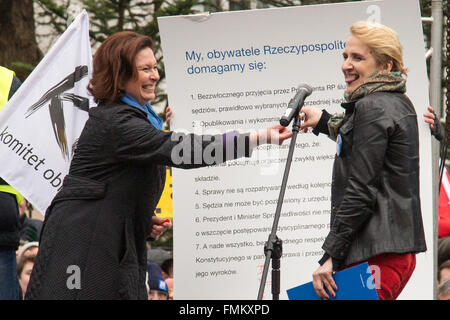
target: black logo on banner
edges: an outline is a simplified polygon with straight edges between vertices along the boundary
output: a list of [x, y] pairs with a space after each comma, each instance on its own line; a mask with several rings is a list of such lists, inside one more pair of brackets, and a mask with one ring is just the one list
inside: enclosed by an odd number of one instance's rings
[[74, 72], [69, 75], [57, 84], [51, 88], [35, 103], [29, 108], [25, 114], [27, 118], [49, 102], [48, 104], [51, 122], [56, 141], [61, 151], [63, 158], [67, 161], [69, 158], [68, 146], [65, 129], [65, 123], [63, 107], [63, 101], [68, 101], [72, 102], [74, 106], [83, 111], [88, 112], [89, 108], [89, 102], [88, 98], [76, 95], [72, 93], [64, 93], [68, 90], [74, 88], [76, 82], [78, 82], [88, 74], [88, 67], [84, 65], [85, 66], [77, 66]]

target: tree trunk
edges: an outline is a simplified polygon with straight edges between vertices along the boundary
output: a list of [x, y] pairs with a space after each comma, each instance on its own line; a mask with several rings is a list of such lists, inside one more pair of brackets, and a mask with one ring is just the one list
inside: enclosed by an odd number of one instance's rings
[[0, 0], [0, 64], [15, 71], [19, 79], [23, 81], [42, 58], [42, 54], [37, 45], [35, 34], [35, 28], [33, 0]]

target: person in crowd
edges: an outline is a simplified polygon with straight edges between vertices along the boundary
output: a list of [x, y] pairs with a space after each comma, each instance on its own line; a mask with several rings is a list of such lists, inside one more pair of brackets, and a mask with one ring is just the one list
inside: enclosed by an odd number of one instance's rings
[[[151, 38], [132, 32], [117, 32], [106, 39], [96, 51], [93, 61], [93, 72], [88, 88], [98, 106], [89, 110], [89, 117], [81, 134], [61, 190], [56, 195], [46, 212], [40, 242], [40, 246], [25, 298], [30, 299], [148, 299], [145, 284], [147, 266], [146, 251], [146, 240], [149, 236], [155, 239], [171, 225], [154, 215], [155, 208], [164, 186], [166, 165], [188, 169], [217, 164], [229, 160], [251, 155], [252, 149], [262, 143], [281, 143], [292, 136], [292, 132], [278, 125], [252, 133], [228, 132], [222, 135], [206, 136], [162, 131], [162, 121], [153, 110], [149, 102], [156, 97], [156, 86], [159, 76]], [[67, 288], [68, 277], [72, 280], [79, 279], [77, 287]]]
[[438, 284], [442, 283], [445, 279], [450, 278], [450, 259], [445, 261], [438, 266]]
[[152, 247], [151, 243], [149, 240], [147, 243], [147, 261], [152, 262], [154, 262], [160, 265], [167, 259], [171, 259], [171, 253], [170, 253], [166, 250], [160, 247]]
[[336, 141], [336, 155], [333, 167], [331, 202], [332, 208], [330, 230], [322, 247], [326, 253], [319, 262], [320, 266], [313, 274], [313, 287], [321, 299], [328, 299], [330, 294], [334, 297], [338, 289], [332, 277], [333, 272], [364, 261], [378, 266], [380, 283], [375, 284], [380, 300], [392, 300], [397, 298], [410, 278], [415, 268], [415, 254], [426, 250], [420, 203], [419, 186], [419, 148], [417, 116], [414, 107], [405, 94], [407, 69], [403, 66], [402, 47], [396, 32], [383, 25], [361, 21], [352, 24], [343, 55], [342, 71], [346, 82], [344, 116], [333, 116], [323, 110], [313, 107], [303, 107], [301, 111], [302, 124], [301, 129], [312, 127], [315, 134], [324, 133]]
[[29, 218], [26, 213], [30, 207], [32, 208], [31, 204], [24, 198], [19, 204], [19, 211], [20, 233], [20, 240], [21, 244], [23, 243], [39, 241], [39, 236], [42, 228], [43, 222], [38, 219]]
[[168, 291], [168, 298], [169, 300], [173, 300], [174, 299], [173, 292], [173, 281], [174, 281], [172, 277], [169, 277], [165, 279], [166, 285], [167, 283]]
[[164, 278], [173, 278], [173, 259], [171, 258], [164, 260], [161, 265], [161, 270], [162, 268]]
[[19, 261], [24, 258], [28, 256], [36, 256], [39, 250], [39, 242], [35, 241], [31, 242], [28, 242], [23, 245], [20, 246], [18, 251], [17, 254], [17, 261]]
[[151, 262], [147, 262], [147, 268], [148, 282], [147, 280], [148, 288], [148, 300], [169, 300], [168, 286], [165, 281], [162, 275], [162, 271], [160, 267], [157, 263]]
[[446, 278], [443, 282], [439, 284], [437, 296], [438, 300], [450, 300], [450, 278]]
[[[0, 300], [17, 300], [20, 298], [19, 293], [19, 284], [17, 274], [17, 263], [15, 253], [19, 244], [19, 235], [20, 229], [18, 203], [20, 203], [22, 196], [4, 180], [0, 176], [0, 285]], [[0, 110], [4, 107], [21, 85], [21, 81], [16, 77], [14, 72], [4, 67], [0, 66]]]
[[171, 258], [162, 262], [161, 267], [162, 271], [162, 275], [168, 287], [169, 300], [173, 300], [173, 259]]
[[33, 268], [36, 255], [34, 254], [30, 254], [32, 255], [28, 255], [22, 256], [22, 259], [18, 260], [17, 271], [22, 297], [21, 297], [23, 300], [28, 285], [31, 273]]
[[450, 236], [446, 236], [438, 238], [438, 265], [439, 265], [446, 261], [450, 259]]
[[20, 295], [20, 299], [23, 299], [29, 282], [30, 275], [34, 266], [34, 262], [38, 252], [39, 248], [39, 242], [35, 241], [29, 242], [22, 244], [22, 240], [16, 255], [17, 257], [17, 272], [20, 288], [19, 286]]

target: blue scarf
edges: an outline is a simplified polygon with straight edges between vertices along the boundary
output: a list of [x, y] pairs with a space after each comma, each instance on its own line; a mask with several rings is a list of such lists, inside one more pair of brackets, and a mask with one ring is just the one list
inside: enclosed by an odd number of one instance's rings
[[131, 106], [133, 106], [143, 111], [147, 114], [148, 119], [154, 127], [162, 131], [162, 127], [163, 121], [155, 112], [151, 106], [149, 102], [143, 106], [140, 105], [134, 98], [129, 95], [125, 93], [121, 98], [121, 101]]

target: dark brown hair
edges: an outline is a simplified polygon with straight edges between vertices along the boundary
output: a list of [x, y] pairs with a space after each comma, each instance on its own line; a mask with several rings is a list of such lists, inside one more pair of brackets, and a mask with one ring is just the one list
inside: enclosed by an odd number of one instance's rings
[[100, 46], [95, 53], [93, 61], [93, 73], [87, 89], [94, 98], [95, 103], [110, 104], [118, 100], [122, 94], [119, 91], [120, 87], [124, 85], [130, 79], [137, 76], [137, 70], [135, 64], [136, 55], [143, 49], [148, 47], [153, 50], [153, 42], [150, 37], [129, 31], [122, 31], [114, 34], [107, 38]]

